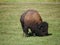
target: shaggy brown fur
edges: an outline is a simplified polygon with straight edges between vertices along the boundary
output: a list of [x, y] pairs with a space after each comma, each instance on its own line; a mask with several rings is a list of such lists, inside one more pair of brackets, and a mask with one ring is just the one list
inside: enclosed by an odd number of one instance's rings
[[[41, 17], [39, 13], [35, 10], [28, 10], [22, 14], [20, 19], [23, 30], [23, 31], [27, 36], [28, 34], [28, 29], [32, 29], [31, 30], [32, 35], [43, 35], [43, 31], [42, 33], [43, 29], [42, 31], [41, 26], [43, 22]], [[43, 26], [49, 25], [45, 23], [46, 25]], [[48, 32], [46, 31], [45, 31], [46, 33]], [[42, 26], [42, 28], [43, 28], [43, 27]]]
[[24, 21], [25, 25], [30, 26], [37, 24], [40, 24], [42, 21], [42, 19], [39, 13], [35, 10], [28, 10], [24, 18]]

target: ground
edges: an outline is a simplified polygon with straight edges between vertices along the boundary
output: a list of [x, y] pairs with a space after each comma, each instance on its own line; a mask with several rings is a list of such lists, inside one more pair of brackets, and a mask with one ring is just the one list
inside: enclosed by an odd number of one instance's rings
[[[60, 4], [0, 4], [0, 45], [59, 45], [60, 43]], [[48, 22], [49, 26], [49, 30], [48, 28], [50, 34], [52, 34], [52, 35], [41, 37], [35, 36], [37, 37], [31, 36], [33, 37], [24, 37], [23, 34], [22, 28], [20, 22], [20, 17], [22, 13], [28, 9], [31, 9], [29, 8], [37, 10], [41, 15], [42, 19], [47, 22]]]
[[0, 0], [0, 2], [60, 2], [60, 0]]

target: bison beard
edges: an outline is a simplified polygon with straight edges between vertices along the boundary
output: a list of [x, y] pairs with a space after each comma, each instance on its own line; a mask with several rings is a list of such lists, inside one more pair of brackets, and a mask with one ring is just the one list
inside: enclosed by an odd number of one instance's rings
[[[23, 32], [23, 34], [24, 32], [26, 36], [32, 35], [33, 36], [34, 35], [39, 36], [43, 36], [48, 34], [48, 23], [47, 22], [43, 22], [39, 13], [35, 10], [29, 10], [27, 11], [21, 15], [20, 21], [22, 26]], [[27, 29], [31, 29], [31, 33], [27, 33], [30, 31]]]

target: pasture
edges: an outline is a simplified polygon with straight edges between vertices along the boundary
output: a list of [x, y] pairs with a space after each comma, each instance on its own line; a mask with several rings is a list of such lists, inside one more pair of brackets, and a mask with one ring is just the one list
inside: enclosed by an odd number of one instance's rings
[[0, 2], [60, 2], [60, 0], [0, 0]]
[[[0, 45], [60, 45], [60, 4], [25, 4], [21, 3], [23, 4], [0, 4]], [[38, 11], [41, 15], [42, 19], [47, 22], [48, 22], [49, 26], [49, 30], [48, 28], [49, 32], [49, 33], [53, 34], [52, 35], [41, 37], [36, 36], [34, 37], [35, 36], [29, 37], [24, 37], [23, 35], [22, 28], [20, 22], [20, 17], [23, 12], [29, 9], [34, 9]]]

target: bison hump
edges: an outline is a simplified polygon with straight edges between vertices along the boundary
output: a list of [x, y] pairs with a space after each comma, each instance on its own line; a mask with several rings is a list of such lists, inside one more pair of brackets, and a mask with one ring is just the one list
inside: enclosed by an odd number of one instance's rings
[[42, 21], [40, 14], [36, 12], [29, 12], [25, 15], [24, 22], [25, 24], [30, 25], [38, 23], [41, 23]]

